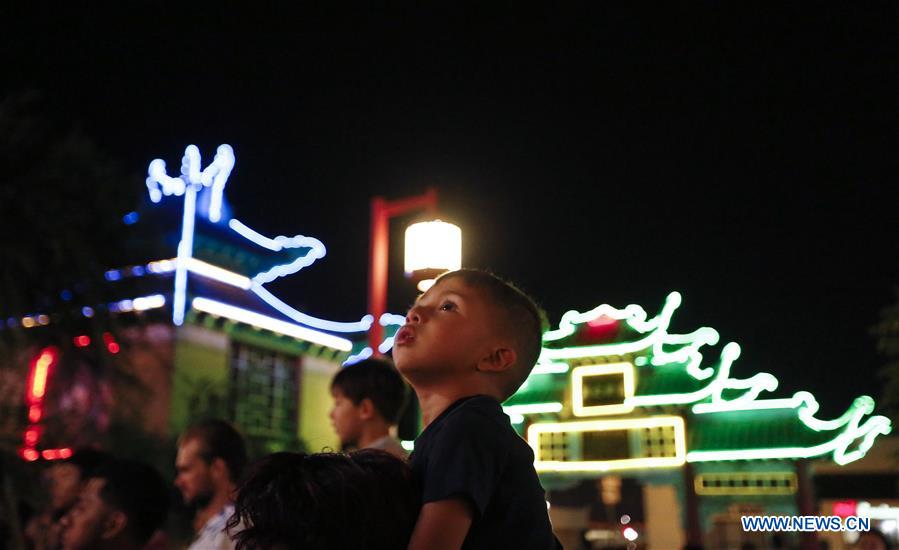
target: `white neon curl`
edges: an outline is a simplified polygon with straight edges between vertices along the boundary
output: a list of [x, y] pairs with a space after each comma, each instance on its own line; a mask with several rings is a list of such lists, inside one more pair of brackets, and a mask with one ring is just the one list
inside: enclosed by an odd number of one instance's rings
[[349, 366], [372, 356], [373, 352], [370, 347], [366, 347], [358, 353], [349, 357], [341, 366]]
[[373, 321], [373, 317], [369, 314], [363, 316], [361, 320], [357, 322], [338, 322], [321, 319], [314, 317], [299, 311], [283, 302], [258, 283], [254, 283], [250, 289], [253, 292], [270, 305], [286, 316], [297, 322], [323, 330], [338, 332], [361, 332], [369, 330]]
[[393, 347], [394, 341], [394, 337], [391, 336], [387, 338], [379, 345], [378, 349], [380, 353], [384, 354], [388, 352]]
[[310, 237], [298, 236], [292, 239], [290, 248], [301, 247], [309, 247], [310, 251], [303, 256], [296, 259], [290, 263], [276, 266], [267, 271], [259, 273], [252, 278], [255, 284], [264, 284], [281, 277], [293, 274], [310, 265], [319, 259], [325, 256], [326, 252], [324, 245], [316, 239]]
[[380, 316], [379, 322], [381, 326], [404, 325], [406, 320], [405, 316], [394, 314], [389, 313], [385, 313]]

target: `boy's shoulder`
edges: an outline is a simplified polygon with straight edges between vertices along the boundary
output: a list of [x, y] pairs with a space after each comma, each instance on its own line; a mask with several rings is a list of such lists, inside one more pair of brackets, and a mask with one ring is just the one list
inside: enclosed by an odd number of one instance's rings
[[503, 412], [502, 407], [497, 400], [489, 396], [477, 395], [460, 400], [455, 403], [424, 432], [420, 438], [426, 440], [428, 444], [448, 439], [457, 440], [461, 439], [470, 440], [490, 440], [493, 444], [501, 445], [508, 443], [507, 438], [521, 439], [512, 427], [508, 416]]
[[486, 395], [476, 395], [459, 400], [443, 419], [445, 425], [452, 425], [472, 423], [482, 424], [486, 420], [490, 420], [482, 427], [496, 429], [507, 428], [512, 429], [508, 416], [503, 412], [501, 404], [494, 398]]

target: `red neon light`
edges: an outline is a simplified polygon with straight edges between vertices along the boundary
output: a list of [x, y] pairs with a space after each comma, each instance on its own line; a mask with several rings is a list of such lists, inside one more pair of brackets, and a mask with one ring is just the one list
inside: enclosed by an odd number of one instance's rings
[[843, 501], [838, 501], [833, 503], [833, 514], [840, 517], [856, 516], [857, 508], [857, 500], [845, 500]]
[[74, 338], [73, 340], [76, 347], [85, 347], [89, 346], [91, 341], [89, 337], [85, 335], [81, 335]]
[[21, 450], [21, 457], [28, 461], [36, 461], [41, 456], [35, 448], [39, 439], [41, 428], [36, 425], [41, 419], [43, 411], [43, 402], [52, 368], [58, 360], [58, 350], [51, 346], [42, 349], [32, 362], [27, 382], [26, 402], [29, 406], [28, 416], [30, 424], [24, 434], [25, 448]]
[[41, 353], [33, 364], [32, 371], [31, 384], [29, 390], [30, 398], [31, 402], [39, 402], [44, 396], [50, 369], [56, 359], [55, 351], [51, 348], [45, 348]]
[[107, 349], [111, 354], [117, 354], [120, 350], [120, 346], [115, 340], [111, 333], [107, 332], [103, 334], [103, 336]]
[[71, 448], [61, 448], [59, 449], [47, 449], [41, 452], [40, 454], [44, 459], [49, 461], [65, 459], [71, 457], [73, 453]]

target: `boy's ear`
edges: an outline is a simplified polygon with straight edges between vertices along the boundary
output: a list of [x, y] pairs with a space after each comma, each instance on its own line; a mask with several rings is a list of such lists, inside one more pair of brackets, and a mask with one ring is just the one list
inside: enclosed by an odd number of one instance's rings
[[510, 370], [518, 358], [514, 348], [499, 347], [493, 348], [489, 354], [481, 359], [477, 367], [478, 371], [491, 372], [502, 372]]
[[373, 418], [376, 412], [376, 409], [373, 402], [370, 398], [363, 398], [357, 406], [359, 414], [361, 420], [369, 420]]
[[101, 533], [101, 539], [113, 539], [127, 527], [128, 519], [125, 513], [115, 509], [103, 522]]

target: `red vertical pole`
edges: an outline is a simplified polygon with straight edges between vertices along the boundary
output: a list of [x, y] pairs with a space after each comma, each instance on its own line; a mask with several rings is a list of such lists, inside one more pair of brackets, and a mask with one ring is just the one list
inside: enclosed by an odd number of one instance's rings
[[375, 357], [381, 355], [378, 348], [383, 338], [383, 328], [380, 324], [380, 317], [386, 312], [389, 247], [389, 219], [394, 216], [401, 215], [416, 209], [425, 209], [432, 214], [436, 214], [437, 200], [437, 190], [431, 186], [423, 195], [390, 202], [381, 197], [374, 197], [371, 202], [370, 258], [369, 271], [369, 313], [375, 318], [369, 332], [369, 345]]
[[375, 317], [369, 332], [369, 344], [374, 356], [380, 355], [378, 348], [381, 342], [383, 333], [380, 318], [386, 309], [387, 294], [388, 234], [388, 226], [387, 203], [382, 197], [374, 197], [371, 202], [370, 258], [369, 273], [369, 313]]

